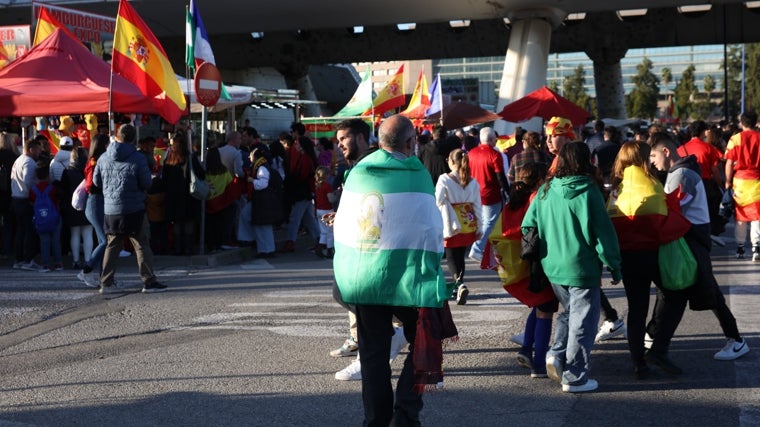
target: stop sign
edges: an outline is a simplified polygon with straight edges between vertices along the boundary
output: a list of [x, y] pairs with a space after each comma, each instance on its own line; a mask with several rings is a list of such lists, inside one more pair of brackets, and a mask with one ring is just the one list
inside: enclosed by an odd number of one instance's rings
[[194, 82], [197, 100], [201, 104], [207, 107], [211, 107], [215, 105], [220, 97], [222, 85], [221, 74], [214, 64], [205, 61], [198, 69], [195, 75]]

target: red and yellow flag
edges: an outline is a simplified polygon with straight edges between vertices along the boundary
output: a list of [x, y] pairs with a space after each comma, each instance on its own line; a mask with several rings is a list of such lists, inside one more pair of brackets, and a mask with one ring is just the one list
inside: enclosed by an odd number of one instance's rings
[[421, 119], [425, 117], [427, 111], [431, 104], [428, 92], [428, 87], [423, 68], [420, 72], [412, 97], [408, 106], [401, 114], [411, 119]]
[[39, 14], [36, 26], [33, 47], [37, 45], [43, 41], [57, 29], [60, 28], [75, 40], [79, 40], [80, 39], [76, 36], [50, 13], [48, 9], [43, 6], [40, 6]]
[[691, 225], [685, 217], [681, 214], [676, 192], [666, 195], [661, 184], [653, 178], [649, 177], [640, 166], [628, 166], [623, 173], [623, 179], [618, 188], [617, 194], [613, 193], [609, 199], [607, 208], [608, 214], [616, 230], [619, 242], [622, 250], [651, 250], [682, 237], [689, 229]]
[[392, 109], [401, 107], [405, 104], [404, 83], [403, 73], [404, 69], [403, 63], [392, 78], [388, 82], [384, 88], [379, 92], [373, 103], [374, 108], [367, 110], [363, 115], [372, 114], [374, 109], [374, 115], [378, 116]]
[[144, 95], [150, 98], [157, 111], [167, 122], [176, 123], [187, 110], [187, 105], [185, 97], [167, 55], [158, 40], [132, 7], [126, 0], [120, 0], [113, 43], [112, 66], [112, 72], [119, 74], [136, 85]]

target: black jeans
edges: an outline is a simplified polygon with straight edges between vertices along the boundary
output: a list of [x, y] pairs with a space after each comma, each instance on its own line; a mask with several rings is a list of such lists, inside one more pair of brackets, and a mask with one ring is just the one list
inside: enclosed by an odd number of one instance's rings
[[15, 216], [17, 226], [14, 245], [15, 257], [16, 262], [30, 262], [36, 254], [38, 245], [38, 235], [34, 227], [32, 218], [34, 211], [29, 199], [12, 198], [11, 203], [11, 208]]
[[465, 255], [468, 249], [465, 245], [461, 247], [446, 247], [444, 250], [449, 272], [455, 282], [458, 281], [463, 283], [465, 270]]
[[[660, 274], [658, 266], [658, 251], [622, 251], [622, 274], [628, 305], [627, 325], [629, 350], [635, 366], [643, 363], [645, 350], [644, 345], [644, 336], [647, 331], [654, 340], [652, 351], [663, 355], [667, 353], [672, 338], [682, 318], [686, 306], [687, 298], [683, 292], [666, 290], [662, 288]], [[657, 287], [657, 298], [652, 320], [647, 327], [646, 319], [648, 314], [649, 306], [651, 282]]]
[[[357, 305], [356, 310], [360, 348], [362, 383], [362, 395], [365, 417], [363, 425], [368, 427], [381, 426], [410, 426], [419, 425], [419, 414], [423, 406], [422, 396], [414, 390], [413, 352], [418, 312], [416, 308], [385, 306]], [[396, 387], [395, 405], [391, 381], [391, 369], [389, 363], [391, 340], [394, 333], [392, 319], [394, 315], [405, 325], [404, 330], [405, 337], [409, 344], [409, 351]]]

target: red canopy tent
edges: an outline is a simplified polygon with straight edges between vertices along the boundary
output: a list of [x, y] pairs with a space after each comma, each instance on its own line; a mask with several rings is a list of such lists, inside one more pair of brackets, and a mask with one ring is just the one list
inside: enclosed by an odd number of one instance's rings
[[[109, 90], [110, 66], [104, 61], [94, 55], [79, 42], [58, 28], [54, 33], [32, 49], [23, 57], [16, 60], [0, 71], [0, 116], [27, 116], [95, 113], [109, 111]], [[137, 87], [119, 75], [113, 75], [113, 97], [112, 112], [157, 114], [149, 99], [142, 94]]]
[[563, 97], [554, 92], [545, 86], [543, 87], [507, 105], [498, 115], [505, 120], [511, 122], [520, 122], [528, 120], [534, 117], [540, 117], [547, 120], [555, 116], [560, 116], [570, 120], [576, 128], [585, 125], [592, 116], [589, 112]]
[[474, 125], [499, 119], [501, 117], [491, 112], [475, 105], [463, 102], [453, 102], [443, 108], [442, 112], [438, 112], [425, 118], [428, 120], [440, 121], [441, 114], [443, 114], [443, 126], [447, 129], [455, 129], [467, 126]]

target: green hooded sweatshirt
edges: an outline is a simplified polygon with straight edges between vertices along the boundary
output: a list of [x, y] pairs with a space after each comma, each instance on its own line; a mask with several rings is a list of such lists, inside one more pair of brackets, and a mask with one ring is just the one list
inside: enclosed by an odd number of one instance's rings
[[621, 280], [621, 258], [616, 232], [607, 214], [601, 191], [589, 176], [569, 176], [553, 179], [539, 189], [522, 222], [523, 234], [530, 228], [536, 228], [541, 242], [540, 247], [543, 269], [551, 283], [575, 287], [590, 288], [600, 286], [602, 264], [611, 268], [613, 280]]

